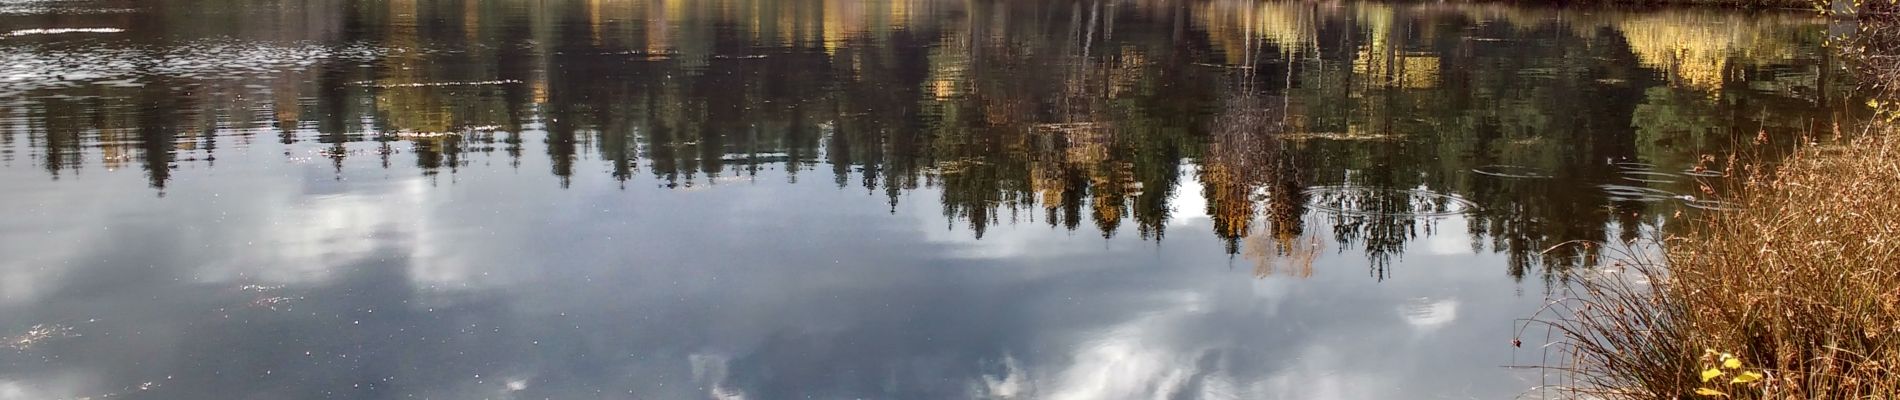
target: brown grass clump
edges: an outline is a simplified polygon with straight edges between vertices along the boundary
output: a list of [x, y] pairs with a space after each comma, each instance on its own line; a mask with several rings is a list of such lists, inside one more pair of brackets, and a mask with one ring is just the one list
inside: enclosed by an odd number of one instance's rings
[[1619, 267], [1579, 281], [1572, 299], [1553, 302], [1548, 325], [1563, 338], [1551, 348], [1566, 360], [1555, 368], [1571, 381], [1560, 384], [1566, 396], [1581, 398], [1673, 399], [1677, 398], [1900, 399], [1900, 289], [1900, 130], [1835, 144], [1804, 148], [1774, 171], [1746, 181], [1735, 198], [1738, 210], [1707, 215], [1692, 234], [1667, 240], [1659, 248], [1630, 250]]
[[1900, 195], [1900, 89], [1900, 17], [1884, 14], [1862, 19], [1861, 35], [1837, 48], [1852, 60], [1874, 98], [1875, 119], [1865, 133], [1799, 149], [1770, 171], [1746, 166], [1729, 172], [1740, 180], [1730, 199], [1734, 209], [1687, 221], [1692, 227], [1684, 235], [1623, 250], [1622, 261], [1599, 273], [1579, 275], [1566, 298], [1555, 301], [1529, 325], [1545, 325], [1556, 338], [1547, 353], [1560, 359], [1547, 364], [1563, 381], [1553, 385], [1561, 397], [1601, 399], [1900, 399]]
[[1566, 391], [1579, 397], [1650, 399], [1717, 397], [1783, 399], [1900, 399], [1900, 312], [1900, 131], [1889, 124], [1876, 133], [1841, 143], [1803, 148], [1771, 173], [1751, 174], [1734, 199], [1738, 209], [1702, 217], [1691, 234], [1665, 241], [1657, 252], [1629, 251], [1622, 272], [1580, 280], [1576, 300], [1553, 303], [1553, 310], [1563, 318], [1550, 324], [1565, 338], [1557, 346], [1568, 358]]
[[1685, 309], [1687, 339], [1695, 348], [1731, 352], [1766, 371], [1772, 378], [1752, 390], [1770, 398], [1844, 399], [1900, 397], [1900, 375], [1892, 371], [1900, 362], [1900, 276], [1900, 138], [1893, 134], [1876, 134], [1838, 146], [1809, 148], [1789, 159], [1779, 172], [1745, 185], [1738, 212], [1711, 216], [1706, 228], [1691, 237], [1666, 244], [1669, 276], [1661, 293], [1676, 297]]

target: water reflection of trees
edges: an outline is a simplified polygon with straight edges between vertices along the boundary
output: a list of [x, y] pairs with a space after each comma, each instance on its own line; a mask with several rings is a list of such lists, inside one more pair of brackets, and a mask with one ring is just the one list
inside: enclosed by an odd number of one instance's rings
[[[1540, 253], [1560, 241], [1627, 238], [1676, 209], [1664, 203], [1613, 198], [1593, 186], [1618, 180], [1617, 160], [1678, 166], [1741, 135], [1797, 133], [1831, 118], [1828, 80], [1816, 21], [1776, 15], [1746, 17], [1695, 12], [1622, 13], [1524, 9], [1496, 6], [1132, 1], [1047, 2], [891, 0], [597, 0], [523, 7], [514, 1], [404, 0], [321, 4], [294, 28], [241, 23], [218, 27], [177, 20], [144, 21], [145, 28], [208, 35], [363, 44], [381, 50], [373, 60], [335, 59], [276, 76], [260, 89], [242, 81], [194, 81], [153, 72], [144, 88], [47, 88], [33, 93], [96, 95], [1, 106], [25, 125], [0, 135], [10, 144], [23, 131], [33, 159], [55, 177], [77, 173], [92, 159], [110, 170], [136, 160], [160, 189], [181, 163], [212, 163], [222, 141], [248, 141], [260, 131], [285, 144], [319, 143], [340, 174], [346, 158], [377, 156], [386, 167], [407, 158], [426, 175], [453, 174], [477, 160], [504, 160], [517, 168], [538, 149], [562, 184], [588, 177], [595, 162], [623, 184], [645, 174], [669, 188], [698, 187], [781, 169], [796, 182], [816, 173], [842, 188], [861, 188], [887, 197], [894, 211], [906, 191], [934, 187], [944, 215], [980, 236], [995, 224], [1032, 222], [1115, 235], [1127, 225], [1143, 238], [1164, 238], [1186, 178], [1198, 181], [1212, 229], [1231, 253], [1266, 262], [1311, 260], [1321, 234], [1369, 256], [1379, 277], [1414, 238], [1435, 233], [1442, 221], [1418, 214], [1448, 207], [1426, 193], [1472, 202], [1467, 228], [1481, 248], [1510, 255], [1512, 276], [1592, 262], [1594, 253]], [[1543, 179], [1511, 179], [1471, 173], [1489, 165], [1547, 173]], [[1356, 188], [1315, 197], [1316, 187]], [[1687, 183], [1641, 183], [1660, 190]], [[156, 37], [142, 46], [172, 46]]]

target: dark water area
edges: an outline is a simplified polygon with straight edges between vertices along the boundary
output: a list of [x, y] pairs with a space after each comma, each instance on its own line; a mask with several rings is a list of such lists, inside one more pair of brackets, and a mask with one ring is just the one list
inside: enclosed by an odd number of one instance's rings
[[1861, 115], [1841, 68], [1824, 47], [1829, 21], [1801, 13], [1541, 8], [1502, 5], [1201, 0], [382, 0], [242, 1], [0, 0], [0, 335], [0, 399], [572, 399], [927, 399], [1443, 399], [1541, 397], [1538, 386], [1562, 383], [1520, 366], [1545, 362], [1540, 330], [1518, 337], [1518, 327], [1577, 274], [1602, 274], [1614, 243], [1682, 230], [1682, 222], [1724, 207], [1709, 194], [1728, 178], [1706, 155], [1785, 147]]

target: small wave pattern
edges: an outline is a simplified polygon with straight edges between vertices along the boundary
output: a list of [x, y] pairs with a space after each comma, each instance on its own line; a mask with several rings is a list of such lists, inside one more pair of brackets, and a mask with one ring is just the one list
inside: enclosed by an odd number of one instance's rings
[[141, 79], [161, 77], [194, 80], [221, 80], [266, 79], [283, 72], [303, 70], [321, 61], [333, 59], [368, 60], [380, 57], [380, 51], [361, 45], [334, 46], [311, 43], [275, 43], [223, 39], [192, 42], [176, 46], [145, 46], [120, 43], [91, 45], [76, 48], [31, 46], [0, 49], [0, 98], [13, 98], [30, 91], [97, 85], [126, 86], [139, 84]]
[[134, 12], [136, 10], [128, 8], [99, 7], [99, 2], [82, 0], [0, 0], [0, 15], [45, 15], [49, 14], [64, 15], [75, 15]]
[[103, 34], [110, 33], [120, 33], [125, 31], [119, 28], [34, 28], [32, 29], [19, 29], [8, 32], [5, 36], [11, 37], [37, 35], [51, 35], [81, 33]]
[[1477, 203], [1458, 196], [1422, 189], [1377, 188], [1352, 185], [1315, 186], [1304, 191], [1310, 198], [1309, 208], [1324, 213], [1340, 216], [1431, 217], [1458, 215], [1475, 211], [1479, 208]]
[[1728, 201], [1700, 198], [1696, 196], [1647, 186], [1653, 184], [1667, 185], [1676, 184], [1687, 180], [1700, 180], [1726, 178], [1724, 174], [1718, 171], [1708, 171], [1692, 169], [1679, 172], [1662, 172], [1657, 165], [1640, 162], [1627, 161], [1611, 163], [1616, 169], [1615, 174], [1620, 182], [1600, 184], [1595, 187], [1608, 196], [1608, 200], [1618, 202], [1664, 203], [1677, 202], [1689, 208], [1711, 211], [1734, 211], [1738, 205]]
[[1550, 179], [1554, 175], [1545, 170], [1533, 167], [1513, 165], [1497, 165], [1495, 164], [1478, 167], [1471, 170], [1475, 174], [1497, 178], [1510, 179]]

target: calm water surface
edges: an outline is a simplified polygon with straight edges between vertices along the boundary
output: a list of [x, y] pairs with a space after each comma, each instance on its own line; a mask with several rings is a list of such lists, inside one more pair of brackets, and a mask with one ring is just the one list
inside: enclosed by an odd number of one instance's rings
[[1743, 146], [1782, 146], [1852, 119], [1846, 83], [1822, 46], [1828, 22], [1799, 14], [1688, 10], [1543, 9], [1492, 5], [1206, 0], [380, 0], [246, 1], [0, 0], [0, 399], [597, 398], [1502, 399], [1555, 382], [1512, 366], [1541, 363], [1541, 332], [1514, 348], [1515, 328], [1573, 275], [1601, 270], [1599, 251], [1554, 245], [1573, 240], [1616, 241], [1676, 231], [1676, 221], [1723, 207], [1700, 188], [1725, 178], [1700, 156]]

